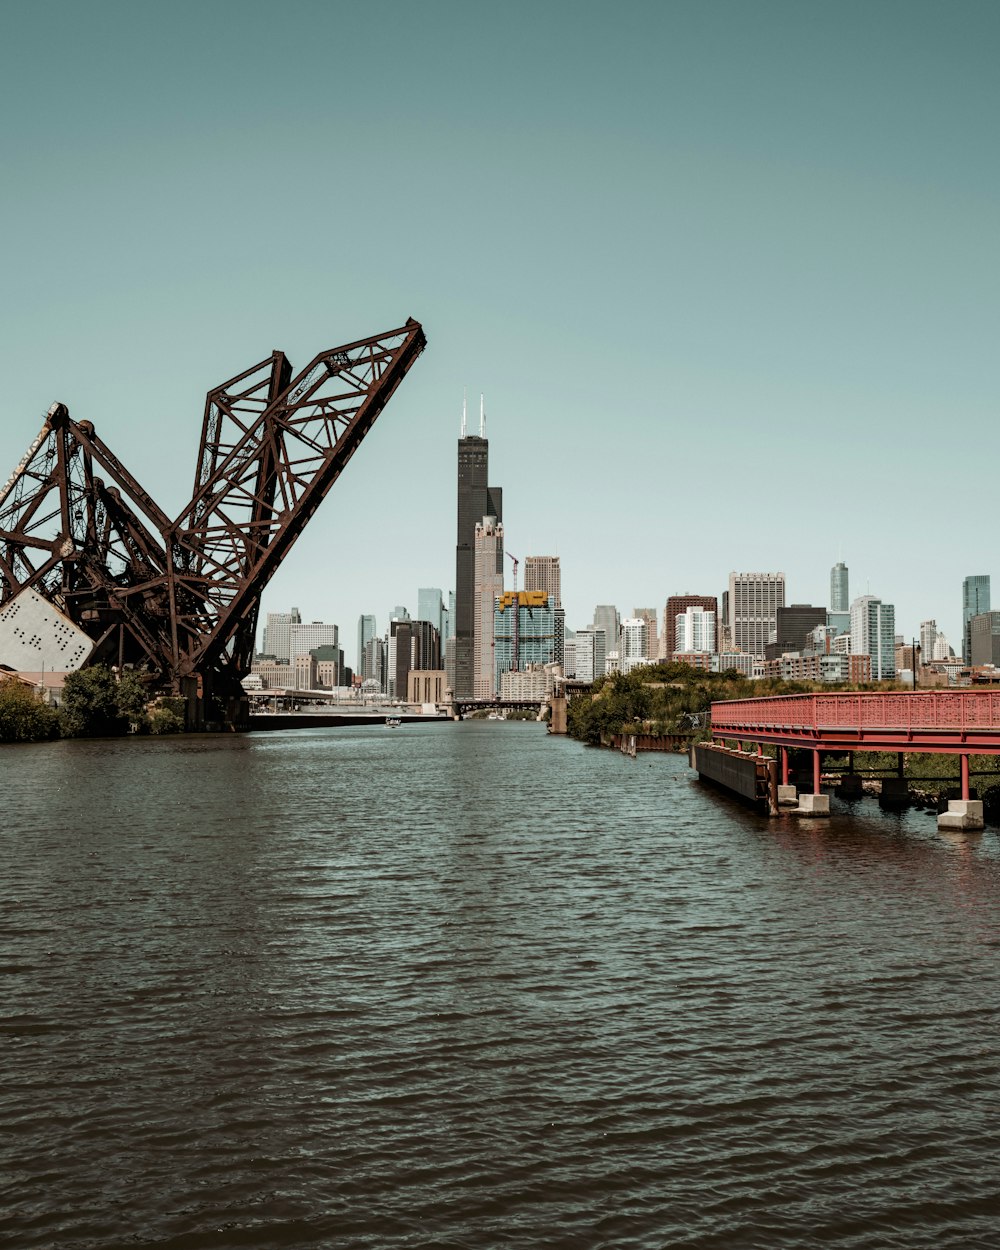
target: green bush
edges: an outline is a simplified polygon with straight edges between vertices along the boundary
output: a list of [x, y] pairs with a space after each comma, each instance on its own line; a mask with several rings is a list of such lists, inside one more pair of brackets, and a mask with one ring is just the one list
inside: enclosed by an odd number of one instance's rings
[[61, 711], [61, 732], [68, 737], [120, 736], [130, 732], [144, 732], [150, 727], [146, 707], [148, 695], [145, 687], [138, 675], [132, 672], [122, 673], [119, 679], [107, 666], [95, 665], [67, 675]]
[[59, 723], [58, 712], [47, 706], [33, 690], [16, 680], [6, 680], [0, 683], [0, 742], [24, 742], [43, 741], [57, 736]]

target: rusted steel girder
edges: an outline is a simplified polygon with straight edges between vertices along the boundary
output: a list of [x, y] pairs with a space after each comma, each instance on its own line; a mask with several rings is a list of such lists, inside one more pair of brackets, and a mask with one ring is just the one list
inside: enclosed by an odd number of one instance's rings
[[403, 327], [319, 353], [296, 378], [281, 351], [210, 391], [207, 398], [192, 499], [172, 521], [97, 436], [91, 423], [73, 421], [64, 405], [53, 405], [42, 431], [0, 493], [0, 606], [28, 587], [47, 598], [95, 640], [94, 660], [113, 658], [143, 667], [156, 687], [178, 691], [192, 678], [220, 693], [235, 695], [252, 659], [260, 594], [426, 344], [421, 326], [411, 318]]

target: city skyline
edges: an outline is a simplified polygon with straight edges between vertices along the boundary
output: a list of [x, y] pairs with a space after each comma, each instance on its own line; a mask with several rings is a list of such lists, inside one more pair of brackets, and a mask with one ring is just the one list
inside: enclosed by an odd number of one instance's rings
[[[578, 628], [595, 602], [661, 605], [670, 594], [720, 595], [731, 569], [784, 569], [791, 601], [827, 603], [829, 567], [843, 554], [855, 595], [869, 591], [894, 604], [901, 633], [932, 617], [953, 642], [961, 636], [961, 580], [973, 570], [992, 573], [990, 492], [963, 488], [994, 449], [996, 395], [992, 364], [1000, 299], [995, 219], [1000, 173], [988, 154], [1000, 92], [994, 67], [1000, 24], [996, 5], [882, 4], [630, 5], [619, 11], [512, 4], [487, 13], [448, 3], [397, 13], [380, 35], [377, 63], [342, 56], [329, 74], [331, 50], [367, 45], [372, 19], [362, 12], [304, 4], [310, 39], [294, 21], [275, 30], [262, 4], [201, 9], [196, 39], [173, 11], [102, 4], [100, 21], [78, 5], [8, 12], [0, 84], [12, 123], [1, 138], [10, 237], [0, 321], [7, 382], [0, 431], [0, 481], [17, 465], [55, 399], [87, 421], [172, 515], [189, 496], [206, 390], [280, 347], [299, 366], [321, 347], [419, 318], [430, 345], [269, 586], [262, 612], [295, 604], [348, 632], [351, 621], [425, 585], [452, 588], [453, 458], [463, 387], [488, 397], [494, 480], [505, 482], [508, 550], [560, 555], [567, 622]], [[280, 141], [284, 169], [311, 169], [309, 194], [204, 195], [253, 168]], [[349, 133], [355, 163], [347, 196], [339, 153]]]

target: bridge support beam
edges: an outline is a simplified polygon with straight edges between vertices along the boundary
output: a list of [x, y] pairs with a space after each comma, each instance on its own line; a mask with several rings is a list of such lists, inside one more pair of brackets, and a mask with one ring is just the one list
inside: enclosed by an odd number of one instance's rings
[[960, 755], [960, 771], [961, 799], [966, 802], [970, 800], [969, 773], [969, 755], [964, 753]]
[[789, 783], [789, 760], [788, 749], [783, 746], [780, 749], [781, 779], [781, 785], [787, 787]]
[[819, 795], [821, 791], [821, 752], [817, 749], [812, 751], [813, 761], [813, 795]]

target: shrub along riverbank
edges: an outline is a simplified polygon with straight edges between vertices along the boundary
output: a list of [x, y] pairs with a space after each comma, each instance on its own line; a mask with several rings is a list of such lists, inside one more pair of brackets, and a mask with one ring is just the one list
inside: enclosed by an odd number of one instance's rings
[[118, 675], [105, 666], [96, 665], [67, 675], [59, 709], [49, 707], [32, 688], [12, 678], [0, 682], [0, 743], [45, 741], [53, 738], [121, 736], [132, 733], [174, 733], [184, 730], [183, 700], [161, 699], [150, 702], [147, 689], [138, 674], [127, 672]]

